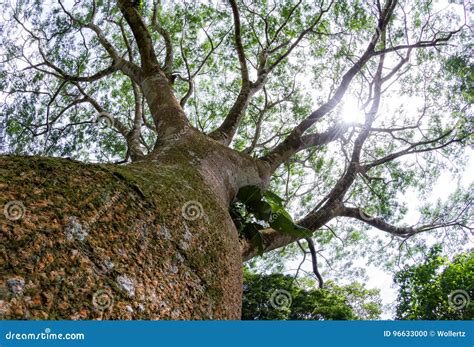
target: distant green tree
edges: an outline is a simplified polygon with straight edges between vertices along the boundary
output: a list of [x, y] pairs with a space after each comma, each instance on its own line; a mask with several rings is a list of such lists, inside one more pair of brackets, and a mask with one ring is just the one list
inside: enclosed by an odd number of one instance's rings
[[409, 266], [398, 272], [395, 277], [395, 282], [400, 285], [400, 289], [396, 309], [396, 318], [409, 320], [414, 319], [441, 320], [474, 320], [474, 252], [470, 252], [459, 254], [451, 261], [441, 255], [442, 247], [438, 245], [430, 249], [422, 264]]
[[325, 289], [310, 289], [318, 287], [312, 280], [306, 279], [307, 283], [297, 283], [292, 276], [277, 274], [264, 275], [246, 272], [244, 276], [244, 287], [242, 319], [247, 320], [345, 320], [378, 319], [381, 312], [381, 303], [378, 290], [365, 289], [361, 284], [355, 283], [344, 286], [338, 286], [331, 282], [326, 283]]

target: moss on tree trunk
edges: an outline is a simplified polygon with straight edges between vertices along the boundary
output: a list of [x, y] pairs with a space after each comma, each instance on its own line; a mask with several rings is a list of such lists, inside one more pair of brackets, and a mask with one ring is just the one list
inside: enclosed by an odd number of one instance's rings
[[241, 301], [241, 258], [238, 236], [225, 206], [190, 160], [145, 161], [124, 166], [112, 165], [89, 165], [66, 159], [0, 156], [1, 215], [0, 265], [1, 269], [0, 289], [1, 293], [0, 314], [2, 319], [240, 319]]

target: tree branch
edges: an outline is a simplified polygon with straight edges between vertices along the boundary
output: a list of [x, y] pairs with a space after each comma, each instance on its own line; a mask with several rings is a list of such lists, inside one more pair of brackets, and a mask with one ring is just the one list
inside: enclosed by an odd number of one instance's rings
[[92, 22], [88, 23], [84, 23], [78, 19], [73, 16], [70, 12], [66, 10], [61, 1], [58, 1], [63, 11], [72, 21], [76, 23], [82, 27], [87, 28], [93, 31], [96, 35], [99, 41], [102, 46], [107, 52], [113, 61], [113, 66], [119, 69], [133, 80], [138, 81], [139, 79], [139, 68], [134, 64], [122, 58], [111, 43], [108, 40], [100, 28]]
[[385, 31], [387, 25], [397, 3], [396, 0], [387, 1], [383, 11], [379, 19], [377, 28], [370, 42], [362, 55], [352, 67], [343, 75], [342, 80], [331, 98], [326, 103], [322, 105], [315, 111], [311, 113], [308, 117], [295, 127], [288, 137], [284, 141], [268, 154], [261, 158], [269, 163], [272, 170], [274, 170], [286, 160], [288, 156], [297, 151], [301, 144], [301, 137], [305, 131], [320, 119], [336, 107], [342, 99], [354, 77], [358, 74], [374, 54], [376, 44], [380, 38], [380, 34]]
[[237, 53], [241, 71], [242, 83], [243, 85], [247, 85], [250, 83], [248, 70], [245, 53], [242, 41], [241, 27], [239, 10], [237, 5], [236, 0], [230, 0], [229, 2], [232, 9], [234, 24], [234, 34]]
[[461, 142], [465, 138], [455, 138], [448, 141], [444, 143], [434, 147], [423, 148], [417, 149], [417, 147], [421, 146], [435, 143], [445, 138], [453, 132], [453, 128], [451, 130], [440, 136], [434, 139], [419, 142], [414, 144], [403, 150], [396, 152], [390, 154], [384, 157], [363, 165], [361, 166], [361, 170], [366, 171], [373, 167], [381, 165], [387, 162], [392, 161], [397, 158], [410, 154], [419, 153], [440, 149], [445, 147], [453, 143]]
[[170, 35], [168, 31], [162, 27], [158, 21], [158, 9], [159, 3], [155, 0], [153, 2], [153, 11], [151, 23], [152, 25], [152, 29], [155, 29], [162, 37], [165, 43], [166, 54], [165, 55], [165, 61], [162, 70], [168, 75], [172, 73], [173, 64], [174, 58], [174, 53], [173, 46]]
[[313, 271], [316, 276], [318, 279], [319, 284], [319, 288], [323, 288], [324, 282], [322, 277], [320, 273], [319, 274], [317, 259], [317, 253], [315, 249], [314, 241], [310, 238], [306, 238], [312, 259], [312, 265]]
[[119, 8], [132, 31], [136, 41], [140, 54], [141, 62], [141, 66], [145, 73], [152, 72], [158, 65], [158, 63], [151, 37], [146, 25], [141, 16], [130, 0], [118, 0]]
[[[255, 82], [251, 82], [249, 78], [248, 69], [244, 49], [242, 43], [240, 24], [240, 18], [237, 5], [235, 0], [230, 1], [233, 10], [235, 26], [235, 33], [237, 50], [242, 74], [242, 87], [236, 100], [223, 122], [218, 128], [209, 134], [210, 137], [226, 145], [230, 144], [245, 114], [245, 112], [253, 95], [262, 88], [266, 81], [269, 74], [285, 59], [290, 55], [292, 51], [296, 48], [306, 35], [312, 31], [324, 14], [332, 7], [333, 0], [326, 9], [322, 9], [310, 26], [301, 32], [292, 44], [290, 39], [285, 45], [280, 45], [278, 49], [281, 49], [291, 43], [290, 47], [282, 54], [269, 66], [267, 66], [268, 56], [270, 52], [276, 52], [276, 49], [270, 50], [270, 46], [276, 38], [271, 39], [267, 39], [267, 45], [262, 49], [258, 55], [257, 78]], [[282, 30], [291, 16], [290, 14], [284, 22], [277, 30], [276, 35]], [[298, 3], [291, 11], [291, 13], [300, 5]], [[267, 21], [264, 22], [268, 25]]]
[[[382, 73], [384, 61], [384, 54], [380, 58], [376, 73], [373, 80], [374, 96], [370, 110], [367, 112], [365, 123], [361, 132], [355, 141], [353, 150], [350, 162], [346, 171], [326, 197], [308, 214], [301, 220], [296, 223], [312, 231], [319, 229], [332, 219], [340, 214], [343, 207], [342, 200], [348, 190], [355, 180], [360, 169], [359, 161], [362, 147], [370, 132], [371, 126], [379, 109], [380, 104], [382, 81]], [[289, 235], [283, 235], [272, 229], [262, 231], [262, 238], [264, 241], [264, 252], [285, 246], [299, 239], [298, 237]], [[244, 259], [249, 259], [256, 255], [256, 251], [249, 247], [251, 249], [243, 249], [243, 255]], [[385, 35], [382, 31], [382, 40], [385, 41]]]

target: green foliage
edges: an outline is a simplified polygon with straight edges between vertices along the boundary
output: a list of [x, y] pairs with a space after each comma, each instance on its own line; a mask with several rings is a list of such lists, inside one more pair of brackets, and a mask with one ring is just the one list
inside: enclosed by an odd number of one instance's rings
[[455, 83], [453, 87], [453, 92], [458, 93], [467, 101], [465, 102], [472, 104], [474, 101], [474, 69], [473, 62], [472, 58], [469, 53], [461, 54], [454, 56], [449, 57], [444, 63], [444, 67], [449, 75], [451, 75], [451, 78], [455, 80]]
[[258, 186], [244, 186], [238, 191], [235, 202], [230, 206], [230, 214], [239, 232], [245, 237], [254, 245], [258, 247], [260, 255], [263, 253], [263, 240], [260, 230], [269, 226], [280, 232], [294, 236], [301, 237], [309, 237], [312, 235], [311, 231], [294, 223], [293, 219], [283, 206], [283, 199], [274, 193], [269, 191], [263, 192]]
[[407, 266], [396, 274], [395, 281], [400, 287], [396, 310], [396, 318], [411, 320], [415, 319], [438, 320], [474, 320], [474, 252], [463, 253], [458, 255], [451, 261], [441, 255], [441, 246], [437, 245], [430, 249], [423, 262], [417, 265]]
[[378, 291], [365, 289], [359, 284], [355, 283], [344, 286], [338, 286], [329, 281], [324, 289], [316, 289], [315, 283], [307, 278], [305, 285], [297, 283], [293, 277], [279, 274], [263, 275], [250, 273], [247, 269], [244, 273], [244, 290], [242, 314], [242, 319], [249, 320], [343, 320], [378, 319], [381, 312], [381, 305]]

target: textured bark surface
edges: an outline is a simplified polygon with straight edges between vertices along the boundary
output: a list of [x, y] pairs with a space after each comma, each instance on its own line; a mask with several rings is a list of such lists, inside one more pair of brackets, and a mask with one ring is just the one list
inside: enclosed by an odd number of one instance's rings
[[[241, 251], [237, 232], [228, 213], [228, 201], [239, 186], [262, 182], [254, 161], [215, 143], [214, 148], [208, 140], [205, 147], [198, 144], [201, 137], [192, 137], [177, 144], [169, 143], [158, 155], [126, 166], [110, 165], [89, 165], [66, 159], [0, 156], [0, 170], [1, 206], [6, 207], [1, 216], [0, 264], [1, 268], [0, 290], [2, 294], [0, 310], [3, 319], [239, 319], [241, 307], [242, 273]], [[193, 144], [188, 150], [186, 141]]]

